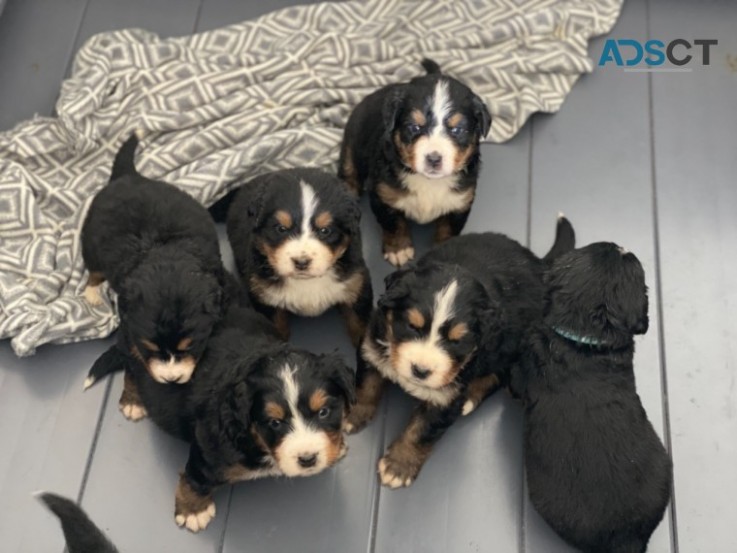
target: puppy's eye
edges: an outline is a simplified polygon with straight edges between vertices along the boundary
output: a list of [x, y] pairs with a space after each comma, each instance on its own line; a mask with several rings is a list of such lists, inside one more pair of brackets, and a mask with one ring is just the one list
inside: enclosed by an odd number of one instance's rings
[[406, 126], [409, 133], [414, 135], [420, 133], [420, 132], [422, 128], [419, 124], [412, 123]]
[[280, 419], [270, 419], [268, 422], [268, 426], [273, 430], [277, 430], [281, 428], [282, 422]]
[[449, 132], [452, 136], [456, 137], [464, 135], [467, 131], [468, 130], [463, 127], [457, 126], [455, 127], [450, 127]]
[[333, 231], [331, 227], [322, 227], [318, 229], [319, 236], [326, 237], [331, 235]]
[[281, 234], [283, 234], [287, 233], [289, 229], [284, 225], [280, 224], [276, 224], [275, 227], [276, 231]]
[[322, 407], [318, 413], [318, 417], [321, 419], [324, 419], [328, 417], [331, 413], [331, 411], [329, 407]]

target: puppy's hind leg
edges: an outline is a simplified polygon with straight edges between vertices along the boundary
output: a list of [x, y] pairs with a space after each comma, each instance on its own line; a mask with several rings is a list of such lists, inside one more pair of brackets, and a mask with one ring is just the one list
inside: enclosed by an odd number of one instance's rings
[[466, 400], [463, 405], [462, 410], [462, 415], [465, 416], [474, 411], [483, 401], [487, 397], [497, 390], [500, 384], [500, 380], [496, 374], [490, 374], [472, 380], [468, 386], [466, 396]]
[[359, 351], [357, 355], [356, 396], [356, 401], [343, 421], [343, 429], [348, 433], [356, 433], [365, 427], [374, 417], [383, 392], [385, 381], [378, 371], [368, 363], [363, 360]]
[[364, 336], [367, 322], [371, 314], [373, 302], [373, 295], [371, 285], [370, 277], [366, 269], [360, 280], [356, 282], [357, 288], [356, 299], [353, 304], [340, 304], [341, 313], [345, 321], [352, 344], [354, 348], [358, 348]]
[[100, 292], [100, 286], [106, 279], [102, 272], [94, 271], [90, 271], [87, 283], [84, 292], [84, 297], [89, 304], [93, 306], [100, 306], [103, 302]]
[[126, 419], [136, 422], [146, 417], [148, 413], [142, 401], [133, 378], [131, 374], [126, 370], [124, 378], [124, 388], [119, 401], [119, 408]]

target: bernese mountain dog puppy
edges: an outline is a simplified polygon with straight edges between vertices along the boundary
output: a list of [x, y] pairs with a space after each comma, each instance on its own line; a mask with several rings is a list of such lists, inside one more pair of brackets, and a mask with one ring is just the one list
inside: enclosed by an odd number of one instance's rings
[[112, 348], [109, 355], [100, 358], [93, 369], [96, 378], [124, 368], [138, 387], [142, 402], [151, 419], [165, 431], [190, 443], [190, 454], [175, 493], [175, 523], [195, 532], [205, 529], [216, 513], [212, 493], [217, 486], [269, 476], [299, 477], [315, 475], [337, 463], [347, 451], [341, 426], [343, 417], [355, 399], [354, 371], [335, 354], [319, 355], [297, 349], [282, 341], [273, 325], [262, 315], [251, 309], [233, 305], [213, 333], [195, 374], [187, 383], [175, 387], [151, 380], [138, 360]]
[[[102, 301], [99, 286], [106, 279], [117, 294], [120, 319], [118, 344], [121, 349], [139, 359], [153, 380], [162, 383], [185, 383], [190, 379], [205, 348], [212, 328], [222, 316], [226, 283], [215, 226], [207, 210], [186, 193], [169, 184], [142, 177], [135, 169], [134, 156], [139, 140], [135, 133], [122, 146], [115, 159], [109, 184], [99, 191], [90, 205], [81, 233], [82, 255], [90, 276], [84, 294], [90, 304], [95, 305]], [[126, 417], [136, 420], [146, 416], [133, 384], [128, 378], [119, 406]]]
[[439, 66], [427, 58], [422, 63], [428, 74], [405, 83], [388, 85], [369, 95], [357, 105], [347, 121], [339, 161], [339, 175], [357, 195], [365, 188], [369, 194], [371, 207], [383, 232], [383, 251], [385, 259], [399, 267], [415, 256], [407, 219], [423, 224], [435, 221], [435, 241], [440, 242], [460, 233], [466, 223], [474, 198], [480, 164], [479, 142], [489, 131], [491, 119], [487, 106], [471, 89], [457, 80], [441, 73]]
[[357, 402], [345, 421], [345, 431], [356, 432], [374, 416], [386, 378], [420, 401], [403, 433], [390, 447], [378, 465], [382, 484], [393, 488], [410, 485], [414, 481], [436, 442], [459, 416], [469, 414], [489, 395], [508, 382], [510, 368], [518, 359], [520, 344], [528, 325], [541, 314], [543, 295], [542, 275], [548, 261], [575, 246], [574, 230], [566, 218], [558, 220], [555, 244], [543, 260], [515, 241], [501, 234], [491, 233], [463, 235], [444, 242], [426, 254], [412, 267], [399, 270], [386, 278], [386, 290], [374, 312], [360, 350], [357, 379]]
[[289, 336], [288, 313], [304, 316], [318, 316], [335, 305], [340, 308], [354, 346], [358, 345], [371, 312], [373, 300], [369, 271], [363, 258], [360, 231], [360, 212], [357, 200], [345, 188], [344, 183], [334, 176], [316, 169], [303, 168], [277, 171], [257, 177], [230, 194], [210, 209], [217, 221], [227, 209], [227, 233], [233, 251], [238, 272], [250, 291], [251, 299], [257, 309], [273, 320], [285, 340]]
[[672, 479], [672, 462], [648, 419], [636, 390], [633, 366], [634, 336], [648, 330], [648, 298], [643, 268], [636, 256], [611, 243], [596, 243], [567, 253], [555, 260], [545, 277], [546, 293], [543, 319], [529, 331], [520, 367], [513, 369], [510, 388], [525, 404], [525, 458], [527, 481], [532, 504], [553, 529], [567, 542], [585, 553], [643, 553], [669, 502]]
[[104, 534], [89, 518], [79, 505], [64, 497], [51, 493], [43, 492], [35, 495], [53, 513], [59, 518], [69, 553], [118, 553], [118, 549], [112, 544]]

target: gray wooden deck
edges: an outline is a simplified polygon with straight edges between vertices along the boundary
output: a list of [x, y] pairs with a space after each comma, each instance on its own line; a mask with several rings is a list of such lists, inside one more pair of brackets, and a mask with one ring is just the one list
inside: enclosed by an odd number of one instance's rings
[[[647, 272], [651, 296], [651, 328], [638, 343], [636, 370], [639, 391], [649, 415], [673, 456], [676, 491], [671, 509], [653, 537], [649, 551], [656, 553], [734, 553], [737, 549], [737, 335], [737, 108], [737, 74], [728, 59], [737, 59], [737, 4], [730, 1], [628, 0], [613, 38], [717, 38], [711, 66], [686, 73], [631, 73], [608, 67], [580, 80], [558, 115], [535, 117], [511, 143], [484, 146], [484, 171], [468, 230], [500, 230], [544, 253], [551, 242], [556, 211], [563, 210], [573, 221], [581, 243], [605, 239], [620, 243], [639, 255]], [[378, 487], [374, 468], [381, 451], [400, 430], [410, 403], [394, 390], [378, 419], [368, 430], [350, 439], [351, 453], [337, 468], [316, 478], [291, 481], [262, 480], [222, 490], [217, 497], [218, 517], [207, 531], [195, 536], [175, 527], [172, 514], [174, 482], [186, 456], [185, 447], [146, 422], [130, 424], [116, 411], [121, 375], [82, 394], [82, 383], [92, 362], [111, 342], [107, 340], [68, 346], [42, 347], [34, 357], [17, 360], [6, 343], [0, 343], [0, 549], [4, 552], [63, 552], [63, 538], [54, 520], [31, 497], [32, 490], [45, 489], [76, 497], [124, 552], [303, 552], [307, 553], [402, 552], [509, 552], [554, 553], [571, 551], [546, 527], [526, 501], [523, 479], [520, 408], [500, 393], [448, 432], [411, 490], [391, 491]], [[213, 28], [294, 3], [288, 0], [257, 4], [235, 0], [8, 0], [0, 20], [0, 130], [36, 114], [49, 114], [74, 51], [93, 33], [137, 25], [168, 36]], [[314, 349], [351, 351], [337, 316], [325, 316], [321, 321], [297, 324], [295, 341]], [[381, 260], [377, 227], [370, 216], [364, 218], [366, 250], [378, 291], [389, 266]], [[595, 41], [592, 54], [597, 60], [604, 40]]]

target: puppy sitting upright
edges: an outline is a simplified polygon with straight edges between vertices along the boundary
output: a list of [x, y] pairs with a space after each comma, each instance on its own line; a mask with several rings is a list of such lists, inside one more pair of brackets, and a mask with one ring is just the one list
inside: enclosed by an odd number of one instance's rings
[[289, 169], [262, 175], [249, 182], [211, 208], [213, 215], [218, 219], [232, 198], [232, 202], [227, 210], [227, 230], [239, 274], [249, 288], [254, 305], [273, 320], [283, 337], [288, 337], [288, 312], [303, 316], [316, 316], [337, 305], [341, 310], [354, 346], [361, 340], [372, 306], [373, 298], [368, 270], [363, 258], [359, 224], [360, 213], [357, 201], [345, 189], [345, 185], [334, 176], [315, 169]]
[[[134, 133], [122, 146], [115, 159], [109, 184], [97, 193], [86, 216], [81, 233], [82, 253], [89, 276], [85, 296], [92, 305], [100, 302], [99, 285], [106, 279], [117, 294], [120, 319], [118, 347], [139, 359], [153, 379], [162, 383], [183, 383], [189, 380], [205, 347], [213, 325], [221, 318], [225, 279], [215, 227], [206, 209], [186, 193], [166, 183], [148, 179], [137, 173], [133, 162], [138, 139]], [[133, 382], [126, 377], [126, 386], [120, 401], [120, 407], [126, 417], [136, 420], [146, 415]]]
[[488, 133], [491, 121], [490, 113], [483, 101], [461, 82], [442, 74], [437, 64], [430, 60], [422, 60], [428, 75], [412, 79], [409, 83], [389, 85], [369, 95], [356, 106], [346, 125], [339, 164], [339, 175], [357, 195], [365, 188], [369, 193], [371, 207], [383, 231], [383, 256], [396, 267], [415, 257], [407, 219], [423, 224], [436, 221], [435, 241], [439, 242], [459, 234], [466, 223], [474, 197], [480, 165], [479, 141]]
[[569, 543], [587, 553], [644, 553], [652, 533], [661, 520], [670, 496], [672, 473], [671, 461], [647, 417], [636, 391], [633, 367], [633, 335], [645, 333], [648, 327], [648, 299], [643, 269], [637, 258], [611, 243], [596, 243], [557, 258], [546, 277], [547, 294], [544, 320], [529, 335], [521, 366], [512, 372], [511, 389], [526, 405], [525, 452], [527, 480], [532, 504], [554, 530]]
[[[387, 277], [387, 288], [373, 315], [361, 348], [357, 378], [357, 402], [346, 420], [345, 430], [357, 431], [374, 416], [385, 379], [391, 380], [420, 401], [402, 435], [391, 445], [378, 466], [382, 483], [392, 488], [410, 485], [418, 475], [434, 444], [461, 414], [469, 414], [498, 387], [507, 385], [509, 370], [518, 357], [520, 344], [529, 323], [540, 317], [543, 295], [542, 278], [545, 262], [518, 243], [500, 234], [484, 233], [456, 237], [436, 247], [420, 259], [414, 268], [400, 270]], [[545, 258], [550, 259], [574, 246], [575, 237], [569, 221], [560, 218], [555, 245]]]

